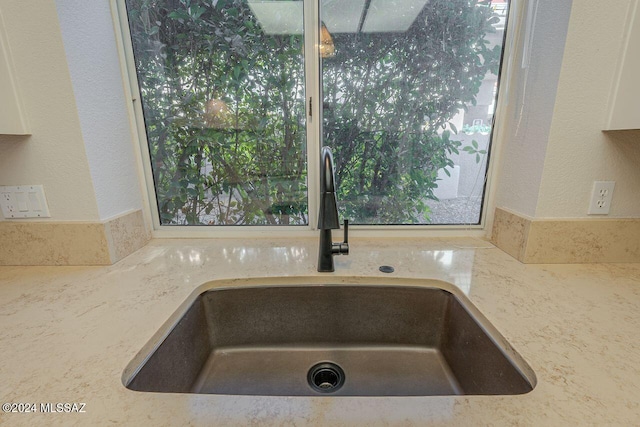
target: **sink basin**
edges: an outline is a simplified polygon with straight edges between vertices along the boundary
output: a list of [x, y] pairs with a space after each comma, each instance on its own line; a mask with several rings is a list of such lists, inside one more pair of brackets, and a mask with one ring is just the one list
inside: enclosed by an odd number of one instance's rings
[[163, 327], [130, 363], [123, 375], [124, 386], [135, 391], [248, 395], [315, 396], [402, 396], [524, 394], [535, 387], [535, 374], [509, 344], [457, 288], [444, 282], [424, 281], [421, 286], [393, 285], [332, 284], [284, 285], [202, 289], [195, 291]]

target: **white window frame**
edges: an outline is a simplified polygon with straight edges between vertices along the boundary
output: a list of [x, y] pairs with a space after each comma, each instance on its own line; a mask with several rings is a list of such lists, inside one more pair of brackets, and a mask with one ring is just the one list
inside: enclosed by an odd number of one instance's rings
[[[140, 94], [126, 9], [125, 0], [110, 0], [115, 33], [126, 98], [132, 101], [127, 105], [139, 177], [147, 191], [143, 193], [143, 213], [148, 224], [152, 224], [152, 238], [198, 238], [317, 237], [317, 220], [319, 201], [319, 161], [321, 134], [320, 114], [309, 115], [307, 109], [307, 124], [306, 129], [309, 224], [302, 226], [199, 226], [160, 225], [159, 214]], [[509, 117], [508, 92], [516, 77], [517, 69], [514, 59], [515, 48], [521, 44], [522, 35], [514, 29], [520, 28], [525, 8], [523, 4], [533, 0], [510, 0], [509, 27], [504, 44], [499, 87], [500, 95], [497, 99], [491, 148], [487, 171], [481, 215], [479, 224], [436, 225], [354, 225], [349, 227], [352, 238], [399, 237], [487, 237], [492, 225], [495, 206], [495, 175], [506, 132], [503, 118]], [[312, 97], [312, 111], [320, 112], [320, 63], [317, 47], [319, 43], [319, 20], [320, 12], [319, 0], [304, 0], [304, 10], [313, 12], [304, 14], [305, 36], [305, 74], [307, 103]]]

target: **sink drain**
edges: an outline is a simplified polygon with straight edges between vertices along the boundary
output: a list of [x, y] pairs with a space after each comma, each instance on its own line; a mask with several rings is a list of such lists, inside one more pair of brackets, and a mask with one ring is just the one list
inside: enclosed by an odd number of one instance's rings
[[315, 390], [322, 393], [331, 393], [336, 391], [341, 388], [344, 383], [345, 375], [341, 367], [336, 364], [329, 362], [322, 362], [313, 366], [309, 371], [307, 375], [307, 379], [310, 386]]

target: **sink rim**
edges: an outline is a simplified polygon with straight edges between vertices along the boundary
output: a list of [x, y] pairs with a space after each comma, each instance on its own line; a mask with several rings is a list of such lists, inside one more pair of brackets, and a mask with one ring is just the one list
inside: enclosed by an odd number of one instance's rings
[[[448, 292], [458, 299], [463, 308], [471, 315], [493, 343], [512, 363], [514, 368], [531, 386], [531, 390], [535, 389], [537, 382], [537, 377], [530, 365], [512, 345], [475, 305], [456, 285], [439, 279], [423, 278], [374, 277], [366, 276], [333, 276], [329, 277], [317, 276], [268, 276], [237, 279], [217, 279], [206, 282], [196, 287], [147, 341], [126, 366], [121, 376], [121, 382], [127, 388], [134, 378], [164, 341], [198, 298], [205, 292], [214, 290], [218, 291], [238, 289], [327, 287], [355, 286], [383, 288], [415, 288], [436, 289]], [[337, 397], [328, 394], [320, 397]], [[464, 395], [469, 398], [474, 395]], [[307, 396], [291, 396], [295, 397], [309, 397]], [[342, 398], [351, 396], [339, 396]]]

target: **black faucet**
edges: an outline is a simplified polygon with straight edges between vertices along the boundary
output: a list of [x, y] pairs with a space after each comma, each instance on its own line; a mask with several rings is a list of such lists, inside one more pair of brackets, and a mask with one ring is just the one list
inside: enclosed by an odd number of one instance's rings
[[335, 184], [335, 173], [332, 153], [330, 147], [323, 147], [321, 154], [320, 187], [320, 205], [318, 221], [318, 228], [320, 232], [318, 267], [318, 272], [335, 272], [333, 255], [348, 255], [349, 251], [348, 236], [348, 220], [344, 219], [344, 242], [338, 243], [332, 243], [332, 229], [340, 229], [338, 217], [337, 202]]

